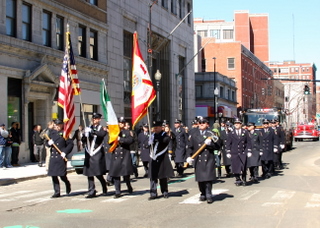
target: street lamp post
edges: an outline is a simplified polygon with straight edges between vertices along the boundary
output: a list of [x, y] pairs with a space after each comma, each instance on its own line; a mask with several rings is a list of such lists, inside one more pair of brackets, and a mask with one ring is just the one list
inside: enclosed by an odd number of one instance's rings
[[217, 118], [217, 109], [218, 107], [217, 102], [218, 104], [217, 100], [219, 93], [219, 89], [217, 88], [215, 88], [214, 93], [214, 99], [215, 97], [214, 102], [214, 117], [215, 115], [214, 122]]
[[216, 57], [213, 57], [214, 63], [214, 69], [213, 67], [214, 75], [213, 89], [214, 91], [214, 100], [213, 98], [214, 102], [213, 101], [214, 105], [213, 103], [214, 107], [213, 105], [214, 111], [214, 116], [213, 121], [215, 124], [216, 116], [216, 93], [215, 95], [216, 89]]
[[160, 81], [162, 76], [158, 68], [154, 76], [154, 77], [156, 81], [156, 85], [157, 97], [157, 103], [156, 116], [156, 120], [159, 121], [160, 121]]

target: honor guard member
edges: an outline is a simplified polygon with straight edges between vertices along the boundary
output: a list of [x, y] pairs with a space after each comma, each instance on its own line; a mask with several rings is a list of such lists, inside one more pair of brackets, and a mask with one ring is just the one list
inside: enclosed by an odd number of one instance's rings
[[125, 125], [125, 129], [129, 130], [130, 134], [133, 138], [134, 141], [133, 142], [130, 146], [130, 151], [131, 157], [133, 168], [135, 178], [138, 178], [138, 158], [137, 154], [138, 148], [138, 139], [137, 135], [135, 131], [131, 130], [131, 126], [129, 122], [126, 122]]
[[274, 168], [279, 169], [283, 168], [282, 167], [282, 153], [285, 148], [285, 144], [286, 142], [284, 129], [279, 125], [279, 121], [276, 119], [275, 119], [271, 121], [272, 127], [275, 131], [278, 138], [278, 152], [274, 153]]
[[231, 124], [229, 121], [225, 123], [225, 125], [224, 129], [222, 129], [220, 133], [221, 145], [222, 163], [222, 165], [224, 165], [226, 173], [226, 178], [231, 177], [231, 159], [227, 157], [226, 145], [228, 136], [228, 133], [229, 135], [231, 131], [232, 132]]
[[162, 193], [164, 198], [168, 198], [168, 178], [170, 178], [174, 175], [173, 170], [168, 154], [168, 146], [171, 139], [162, 129], [162, 124], [159, 120], [153, 123], [154, 132], [151, 136], [149, 140], [149, 145], [151, 145], [150, 162], [149, 174], [150, 180], [150, 195], [149, 200], [153, 200], [157, 198], [157, 185], [159, 179], [160, 185], [160, 189]]
[[251, 141], [248, 134], [247, 130], [246, 130], [241, 127], [242, 123], [239, 119], [235, 119], [234, 124], [234, 130], [228, 134], [227, 143], [226, 141], [227, 157], [232, 159], [231, 160], [231, 164], [232, 172], [234, 173], [236, 180], [235, 184], [238, 186], [242, 185], [245, 186], [246, 184], [246, 165], [247, 155], [248, 153], [250, 157], [251, 149]]
[[116, 148], [112, 154], [112, 160], [110, 169], [109, 174], [113, 179], [115, 188], [115, 194], [114, 198], [118, 198], [121, 197], [121, 183], [120, 179], [122, 175], [127, 186], [128, 192], [131, 194], [133, 191], [130, 181], [130, 177], [133, 173], [133, 167], [130, 152], [130, 146], [134, 141], [133, 137], [131, 136], [130, 131], [125, 129], [125, 125], [126, 121], [124, 117], [120, 117], [118, 121], [119, 123], [120, 131], [118, 139], [118, 144]]
[[145, 172], [144, 177], [148, 177], [149, 164], [150, 158], [150, 145], [148, 144], [150, 135], [149, 131], [149, 127], [148, 124], [144, 124], [143, 127], [143, 131], [139, 133], [138, 138], [138, 149], [140, 153], [140, 158], [143, 164], [144, 170]]
[[[48, 147], [51, 147], [50, 160], [50, 165], [48, 171], [48, 176], [52, 177], [53, 186], [54, 190], [54, 195], [52, 195], [52, 198], [60, 197], [60, 185], [58, 177], [59, 176], [61, 180], [65, 183], [66, 188], [66, 192], [68, 195], [71, 191], [71, 186], [69, 181], [67, 177], [67, 166], [66, 155], [71, 153], [74, 145], [72, 139], [64, 139], [63, 134], [64, 124], [62, 120], [56, 119], [54, 122], [54, 130], [51, 131], [49, 135], [50, 140], [47, 143]], [[54, 147], [56, 146], [60, 151], [60, 152]]]
[[175, 135], [175, 141], [173, 142], [174, 154], [174, 159], [177, 171], [177, 177], [182, 177], [183, 175], [184, 169], [183, 167], [186, 160], [186, 152], [188, 141], [188, 136], [184, 129], [181, 125], [181, 120], [175, 119], [173, 132]]
[[92, 125], [85, 128], [84, 135], [82, 139], [85, 149], [85, 156], [83, 172], [84, 175], [87, 176], [88, 182], [88, 194], [85, 198], [92, 198], [96, 196], [96, 193], [94, 180], [94, 176], [100, 181], [102, 188], [102, 195], [105, 196], [107, 195], [107, 187], [106, 182], [103, 176], [106, 172], [106, 165], [104, 148], [103, 144], [104, 138], [107, 133], [100, 124], [102, 114], [97, 113], [92, 113]]
[[193, 159], [190, 157], [187, 158], [187, 162], [194, 165], [195, 170], [195, 179], [198, 183], [200, 194], [199, 201], [207, 201], [209, 204], [213, 202], [212, 195], [212, 183], [216, 178], [216, 170], [214, 150], [219, 150], [221, 144], [220, 139], [216, 136], [208, 129], [209, 125], [207, 119], [200, 119], [199, 122], [199, 130], [192, 135], [190, 139], [190, 147], [188, 148], [188, 152], [189, 156], [190, 156], [199, 150], [199, 149], [203, 144], [207, 144], [200, 154]]
[[107, 173], [108, 173], [106, 178], [106, 182], [107, 186], [112, 186], [113, 184], [113, 180], [109, 173], [110, 168], [112, 159], [112, 154], [113, 153], [109, 152], [110, 147], [109, 142], [109, 132], [108, 125], [102, 128], [107, 132], [106, 136], [104, 138], [103, 144], [105, 152], [106, 168]]
[[269, 127], [269, 122], [266, 118], [263, 122], [263, 129], [261, 130], [262, 134], [262, 146], [261, 144], [263, 154], [262, 154], [261, 158], [262, 172], [262, 177], [265, 178], [270, 178], [273, 172], [273, 168], [274, 162], [273, 163], [274, 157], [274, 153], [278, 153], [278, 138], [276, 134], [276, 131]]
[[250, 174], [250, 181], [255, 182], [253, 183], [258, 183], [258, 168], [261, 164], [261, 155], [263, 154], [261, 146], [262, 140], [262, 135], [261, 131], [255, 129], [255, 123], [249, 122], [247, 125], [247, 130], [248, 128], [249, 135], [251, 142], [252, 150], [250, 155], [250, 153], [246, 154], [248, 155], [247, 162], [247, 167], [249, 168]]

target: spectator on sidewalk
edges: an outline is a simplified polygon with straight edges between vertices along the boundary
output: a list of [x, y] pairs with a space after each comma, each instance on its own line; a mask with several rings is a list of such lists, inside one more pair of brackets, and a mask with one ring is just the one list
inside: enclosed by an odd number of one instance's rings
[[79, 125], [77, 130], [75, 131], [73, 136], [72, 138], [73, 142], [76, 138], [77, 146], [77, 148], [78, 152], [82, 150], [83, 148], [82, 138], [84, 131], [83, 133], [83, 129], [82, 125]]
[[6, 138], [7, 138], [9, 134], [8, 133], [5, 129], [5, 124], [1, 124], [0, 127], [0, 168], [5, 168], [4, 163], [5, 150], [6, 142]]
[[31, 162], [37, 162], [35, 158], [34, 151], [33, 136], [36, 130], [37, 126], [38, 125], [33, 125], [31, 131], [29, 133], [29, 140], [28, 143], [29, 141], [28, 145], [29, 144], [30, 158]]
[[12, 136], [12, 140], [13, 142], [11, 146], [12, 150], [11, 161], [12, 166], [20, 166], [18, 162], [19, 160], [19, 153], [21, 141], [21, 136], [20, 123], [18, 122], [12, 122], [11, 126], [10, 133]]
[[38, 166], [41, 167], [44, 161], [43, 156], [44, 145], [44, 141], [42, 137], [41, 139], [40, 133], [41, 135], [41, 125], [37, 125], [36, 130], [33, 135], [33, 136], [34, 154], [36, 159], [38, 162]]
[[8, 168], [12, 168], [13, 166], [11, 164], [12, 153], [12, 149], [11, 147], [13, 142], [11, 132], [10, 134], [10, 130], [8, 133], [8, 137], [6, 139], [6, 144], [3, 150], [4, 150], [4, 167]]

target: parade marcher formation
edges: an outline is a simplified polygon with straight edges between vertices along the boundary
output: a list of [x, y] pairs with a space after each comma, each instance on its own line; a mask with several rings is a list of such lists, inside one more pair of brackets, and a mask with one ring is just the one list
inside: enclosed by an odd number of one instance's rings
[[[245, 127], [239, 119], [235, 119], [232, 123], [228, 121], [217, 122], [210, 129], [209, 121], [201, 116], [196, 117], [192, 123], [192, 127], [188, 131], [180, 119], [175, 119], [173, 131], [171, 130], [168, 121], [154, 121], [150, 128], [149, 124], [142, 124], [140, 129], [136, 132], [130, 129], [130, 124], [122, 117], [118, 118], [120, 132], [116, 141], [109, 144], [109, 132], [108, 125], [102, 127], [101, 122], [102, 115], [98, 113], [93, 113], [90, 126], [84, 128], [80, 126], [73, 136], [67, 139], [63, 138], [64, 122], [58, 119], [48, 122], [47, 128], [41, 132], [41, 126], [34, 127], [33, 140], [35, 158], [41, 163], [45, 161], [40, 154], [46, 147], [49, 164], [45, 164], [49, 175], [52, 179], [54, 193], [51, 198], [56, 198], [61, 196], [59, 177], [65, 184], [67, 196], [71, 191], [71, 185], [67, 177], [66, 166], [66, 156], [71, 153], [74, 146], [74, 139], [77, 139], [76, 145], [78, 150], [84, 149], [85, 155], [83, 174], [88, 178], [88, 191], [85, 198], [92, 198], [98, 196], [94, 181], [95, 176], [101, 184], [101, 196], [108, 196], [107, 186], [115, 185], [114, 198], [116, 199], [122, 196], [121, 185], [121, 176], [125, 183], [129, 194], [134, 193], [131, 184], [131, 175], [138, 177], [139, 159], [144, 170], [144, 178], [149, 178], [150, 184], [150, 193], [149, 200], [158, 199], [158, 184], [163, 198], [167, 199], [169, 195], [168, 185], [171, 179], [184, 177], [188, 163], [190, 168], [194, 168], [194, 172], [200, 194], [199, 201], [205, 201], [209, 204], [213, 203], [212, 187], [216, 180], [222, 178], [223, 166], [226, 178], [235, 176], [235, 186], [247, 186], [248, 182], [256, 183], [275, 174], [275, 169], [282, 169], [281, 153], [285, 144], [283, 130], [276, 120], [263, 120], [263, 129], [256, 129], [255, 123], [249, 122]], [[11, 136], [2, 123], [0, 138], [0, 166], [9, 167], [8, 159], [4, 157], [6, 148], [10, 147]], [[259, 176], [259, 167], [261, 167], [261, 176]], [[108, 173], [107, 178], [103, 177]], [[48, 138], [43, 136], [48, 134]]]

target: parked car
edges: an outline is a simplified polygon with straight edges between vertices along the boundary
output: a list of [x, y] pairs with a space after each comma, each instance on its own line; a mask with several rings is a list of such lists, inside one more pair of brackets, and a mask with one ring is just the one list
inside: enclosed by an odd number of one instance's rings
[[296, 129], [294, 131], [294, 137], [295, 141], [302, 141], [305, 139], [311, 139], [314, 141], [319, 141], [319, 133], [317, 129], [316, 129], [314, 125], [298, 125]]
[[71, 164], [74, 168], [77, 174], [82, 174], [83, 172], [84, 163], [85, 155], [85, 150], [84, 150], [77, 152], [72, 155], [71, 160]]

